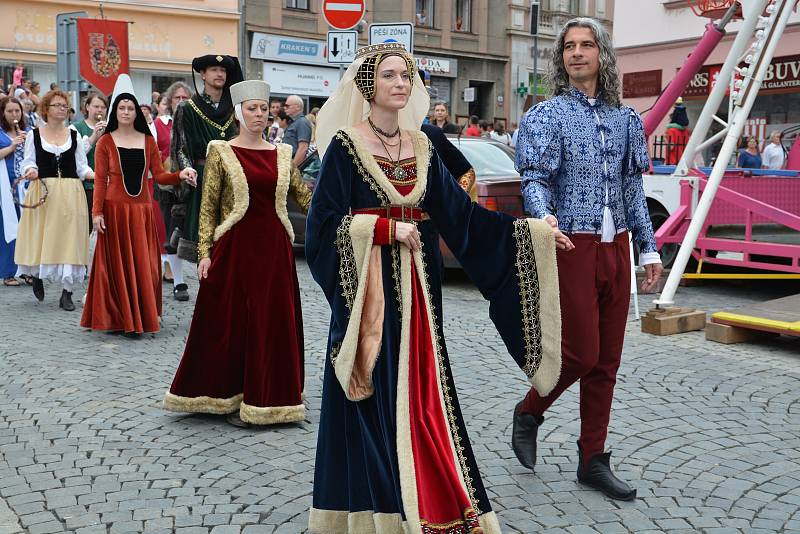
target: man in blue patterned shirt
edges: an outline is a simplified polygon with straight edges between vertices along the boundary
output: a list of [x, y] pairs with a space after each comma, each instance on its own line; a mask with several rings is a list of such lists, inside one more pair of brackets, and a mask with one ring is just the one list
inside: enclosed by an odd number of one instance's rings
[[542, 398], [533, 388], [515, 408], [511, 445], [521, 464], [533, 470], [536, 460], [536, 437], [546, 409], [572, 384], [580, 379], [580, 406], [581, 426], [577, 480], [618, 500], [633, 500], [637, 491], [611, 473], [609, 453], [604, 452], [617, 371], [620, 363], [630, 297], [630, 264], [627, 233], [630, 229], [646, 272], [643, 291], [656, 286], [662, 270], [640, 176], [650, 165], [641, 119], [631, 108], [621, 105], [615, 53], [608, 33], [595, 19], [579, 18], [568, 21], [556, 40], [550, 75], [555, 97], [530, 109], [519, 126], [516, 157], [526, 212], [550, 222], [556, 238], [563, 329], [562, 342], [562, 372], [558, 383], [551, 394]]

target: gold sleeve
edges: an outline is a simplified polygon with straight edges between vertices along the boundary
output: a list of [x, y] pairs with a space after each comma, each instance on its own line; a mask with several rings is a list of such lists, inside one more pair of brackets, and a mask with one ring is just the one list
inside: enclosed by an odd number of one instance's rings
[[305, 215], [307, 214], [312, 197], [312, 193], [303, 180], [300, 172], [294, 165], [291, 172], [290, 187], [290, 191], [293, 197]]
[[212, 147], [209, 151], [204, 169], [201, 204], [199, 216], [198, 249], [198, 260], [210, 257], [210, 251], [213, 244], [214, 232], [219, 223], [220, 204], [221, 192], [225, 175], [225, 171], [218, 151]]
[[467, 192], [473, 202], [477, 202], [477, 192], [476, 175], [474, 169], [475, 168], [471, 168], [458, 179], [458, 183], [466, 193]]

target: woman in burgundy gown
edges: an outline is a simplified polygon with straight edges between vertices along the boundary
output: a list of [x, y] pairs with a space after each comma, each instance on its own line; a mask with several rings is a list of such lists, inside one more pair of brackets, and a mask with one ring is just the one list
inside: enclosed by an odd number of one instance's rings
[[230, 86], [241, 134], [232, 141], [212, 141], [209, 146], [204, 175], [200, 221], [198, 277], [201, 281], [195, 311], [184, 354], [163, 405], [170, 411], [230, 414], [238, 411], [241, 422], [257, 424], [276, 424], [303, 420], [306, 412], [301, 397], [303, 386], [303, 351], [302, 318], [292, 245], [293, 233], [286, 206], [287, 194], [292, 193], [300, 206], [306, 211], [311, 195], [291, 161], [291, 147], [284, 145], [277, 147], [262, 139], [269, 107], [269, 85], [260, 81], [246, 81]]

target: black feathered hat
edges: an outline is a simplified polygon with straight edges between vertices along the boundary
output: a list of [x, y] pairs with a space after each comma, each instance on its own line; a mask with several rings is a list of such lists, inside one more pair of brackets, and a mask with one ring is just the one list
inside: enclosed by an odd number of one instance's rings
[[229, 89], [231, 85], [238, 83], [244, 80], [243, 75], [239, 61], [237, 57], [226, 55], [216, 55], [210, 54], [194, 58], [192, 62], [192, 70], [198, 73], [201, 73], [208, 68], [214, 66], [220, 66], [225, 68], [227, 74], [225, 83], [223, 89], [223, 94], [218, 106], [216, 108], [207, 104], [200, 94], [197, 87], [196, 80], [194, 76], [192, 80], [195, 88], [195, 94], [191, 99], [208, 117], [218, 121], [223, 121], [227, 119], [233, 111]]

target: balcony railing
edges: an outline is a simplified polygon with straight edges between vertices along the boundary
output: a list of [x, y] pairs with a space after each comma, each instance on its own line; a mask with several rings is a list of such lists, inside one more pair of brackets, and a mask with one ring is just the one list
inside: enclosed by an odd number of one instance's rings
[[539, 20], [539, 35], [547, 35], [556, 36], [567, 21], [578, 15], [562, 12], [541, 12]]

